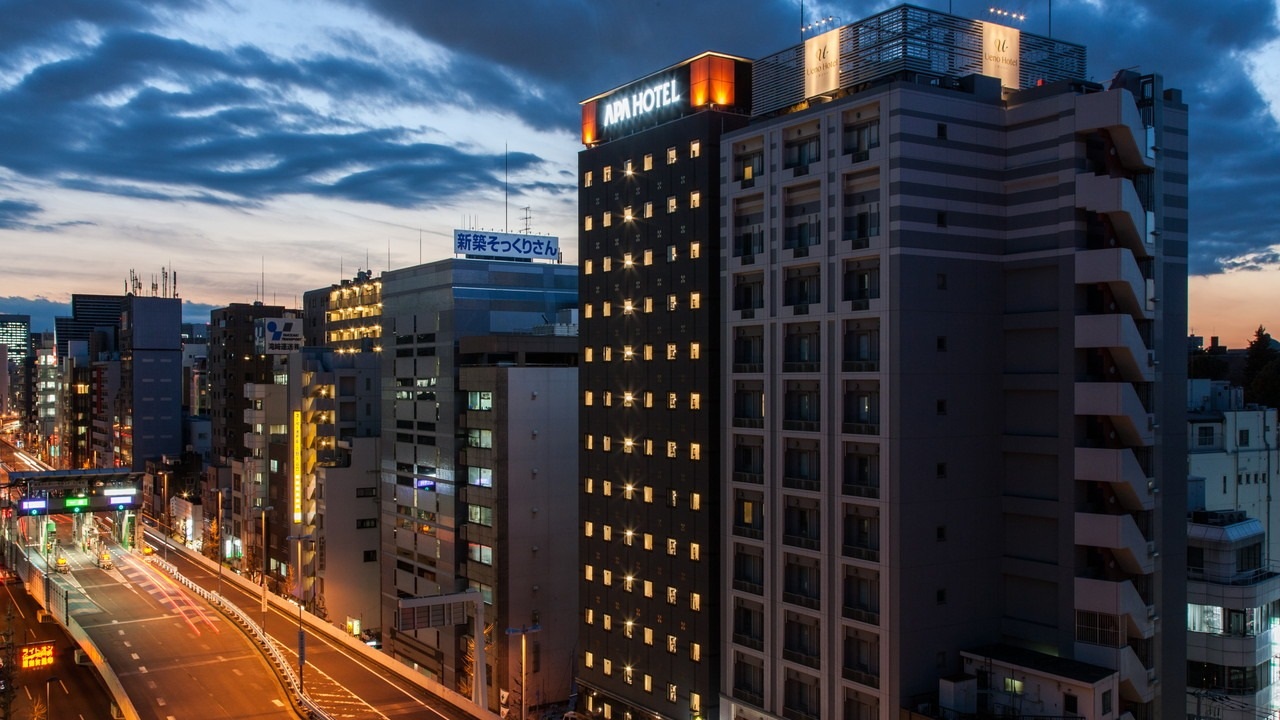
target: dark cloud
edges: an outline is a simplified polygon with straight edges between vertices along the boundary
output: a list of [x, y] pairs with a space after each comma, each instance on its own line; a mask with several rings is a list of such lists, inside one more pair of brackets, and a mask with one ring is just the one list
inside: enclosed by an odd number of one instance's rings
[[8, 200], [0, 199], [0, 229], [13, 229], [29, 227], [29, 218], [41, 210], [40, 206], [26, 201]]

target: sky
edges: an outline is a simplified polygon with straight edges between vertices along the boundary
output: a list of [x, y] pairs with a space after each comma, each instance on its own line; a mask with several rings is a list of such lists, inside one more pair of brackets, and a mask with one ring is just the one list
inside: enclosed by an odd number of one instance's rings
[[[235, 301], [300, 305], [301, 293], [351, 277], [358, 269], [386, 270], [449, 257], [454, 227], [525, 231], [560, 236], [567, 262], [576, 262], [576, 174], [581, 101], [708, 49], [755, 59], [798, 43], [800, 22], [831, 15], [850, 23], [898, 3], [779, 0], [492, 0], [482, 3], [411, 0], [0, 0], [0, 305], [0, 312], [31, 313], [35, 330], [68, 313], [70, 293], [124, 293], [134, 271], [147, 295], [165, 267], [175, 274], [188, 321], [207, 321], [208, 310]], [[1163, 74], [1167, 87], [1180, 88], [1191, 112], [1190, 331], [1241, 348], [1259, 324], [1280, 331], [1280, 50], [1277, 0], [1224, 0], [1210, 5], [1190, 0], [1008, 0], [999, 7], [1027, 15], [1020, 29], [1087, 45], [1090, 79], [1103, 83], [1122, 67]], [[985, 19], [991, 3], [966, 0], [914, 0], [920, 6]]]

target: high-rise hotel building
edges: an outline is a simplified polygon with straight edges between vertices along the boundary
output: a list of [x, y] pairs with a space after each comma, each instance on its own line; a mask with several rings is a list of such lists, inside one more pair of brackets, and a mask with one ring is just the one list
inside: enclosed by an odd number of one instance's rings
[[[695, 392], [718, 403], [716, 449], [678, 424], [679, 409], [644, 426], [668, 388], [635, 381], [649, 373], [697, 373], [679, 339], [669, 368], [660, 363], [672, 329], [649, 325], [643, 301], [672, 293], [637, 287], [629, 273], [648, 244], [628, 242], [627, 226], [600, 228], [609, 212], [637, 217], [636, 185], [599, 182], [639, 151], [612, 140], [581, 153], [583, 302], [595, 305], [582, 334], [596, 361], [583, 366], [583, 682], [617, 718], [622, 700], [668, 718], [693, 715], [684, 686], [696, 686], [706, 669], [681, 666], [697, 623], [680, 584], [664, 578], [710, 528], [721, 534], [701, 602], [715, 608], [720, 718], [751, 719], [954, 717], [979, 713], [1149, 720], [1179, 714], [1185, 706], [1185, 367], [1187, 220], [1187, 112], [1179, 91], [1165, 88], [1160, 76], [1124, 71], [1104, 83], [1088, 82], [1083, 46], [911, 6], [901, 6], [819, 35], [751, 64], [750, 123], [725, 129], [716, 156], [719, 284], [701, 296], [718, 295], [720, 315], [699, 356], [715, 358], [706, 386], [679, 387], [677, 409]], [[664, 518], [664, 477], [641, 465], [648, 438], [675, 442], [677, 463], [697, 441], [703, 458], [724, 458], [692, 476], [707, 489], [701, 518], [691, 515], [682, 485]], [[645, 580], [676, 590], [673, 606], [644, 605]], [[656, 553], [626, 544], [628, 533], [653, 533]], [[677, 639], [670, 660], [653, 651], [669, 635]], [[653, 696], [644, 695], [639, 673], [653, 674]], [[645, 130], [656, 137], [683, 120]], [[636, 492], [654, 485], [654, 505]], [[647, 528], [668, 517], [685, 525]]]
[[719, 264], [721, 199], [720, 140], [722, 133], [744, 126], [750, 102], [749, 64], [738, 58], [708, 52], [583, 103], [583, 150], [579, 156], [580, 249], [580, 517], [581, 609], [578, 676], [586, 707], [609, 718], [705, 718], [718, 705], [721, 648], [719, 615], [721, 382]]

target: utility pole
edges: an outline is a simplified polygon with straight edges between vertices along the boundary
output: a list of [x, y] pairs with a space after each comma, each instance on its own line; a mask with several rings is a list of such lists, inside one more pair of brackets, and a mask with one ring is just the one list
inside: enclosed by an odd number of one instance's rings
[[16, 660], [16, 647], [14, 643], [13, 630], [14, 609], [11, 603], [6, 613], [4, 629], [0, 631], [0, 655], [3, 659], [3, 667], [0, 667], [0, 719], [9, 720], [12, 716], [12, 706], [16, 693], [14, 685]]

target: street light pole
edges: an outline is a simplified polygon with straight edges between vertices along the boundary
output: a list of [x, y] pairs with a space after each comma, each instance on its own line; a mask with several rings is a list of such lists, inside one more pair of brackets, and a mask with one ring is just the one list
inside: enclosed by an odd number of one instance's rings
[[216, 542], [218, 547], [218, 561], [217, 594], [221, 602], [222, 574], [223, 566], [225, 563], [225, 550], [223, 542], [223, 524], [224, 520], [223, 507], [223, 495], [231, 489], [223, 486], [217, 489], [217, 506], [218, 506]]
[[288, 536], [286, 540], [296, 540], [298, 544], [297, 552], [298, 558], [298, 572], [297, 576], [298, 588], [298, 665], [299, 690], [301, 691], [305, 688], [304, 681], [305, 655], [305, 635], [303, 623], [303, 603], [305, 595], [305, 582], [303, 576], [303, 542], [314, 539], [312, 534]]
[[526, 667], [527, 653], [527, 638], [528, 634], [539, 632], [541, 628], [539, 622], [529, 626], [523, 626], [519, 628], [507, 628], [506, 635], [520, 635], [521, 639], [520, 693], [521, 697], [520, 720], [525, 720], [527, 709]]
[[273, 510], [273, 506], [268, 505], [264, 507], [255, 507], [254, 510], [261, 513], [262, 521], [260, 541], [262, 557], [262, 573], [260, 578], [262, 619], [261, 630], [266, 636], [266, 622], [268, 606], [266, 580], [268, 565], [266, 535], [267, 513]]
[[163, 482], [164, 522], [162, 529], [164, 536], [164, 559], [167, 564], [167, 554], [169, 545], [171, 528], [170, 527], [171, 520], [170, 518], [168, 488], [169, 486], [169, 472], [165, 470], [162, 474]]
[[45, 717], [48, 718], [52, 718], [50, 704], [51, 698], [50, 691], [50, 687], [54, 682], [59, 682], [59, 678], [55, 676], [47, 678], [45, 682], [46, 688], [46, 694]]

